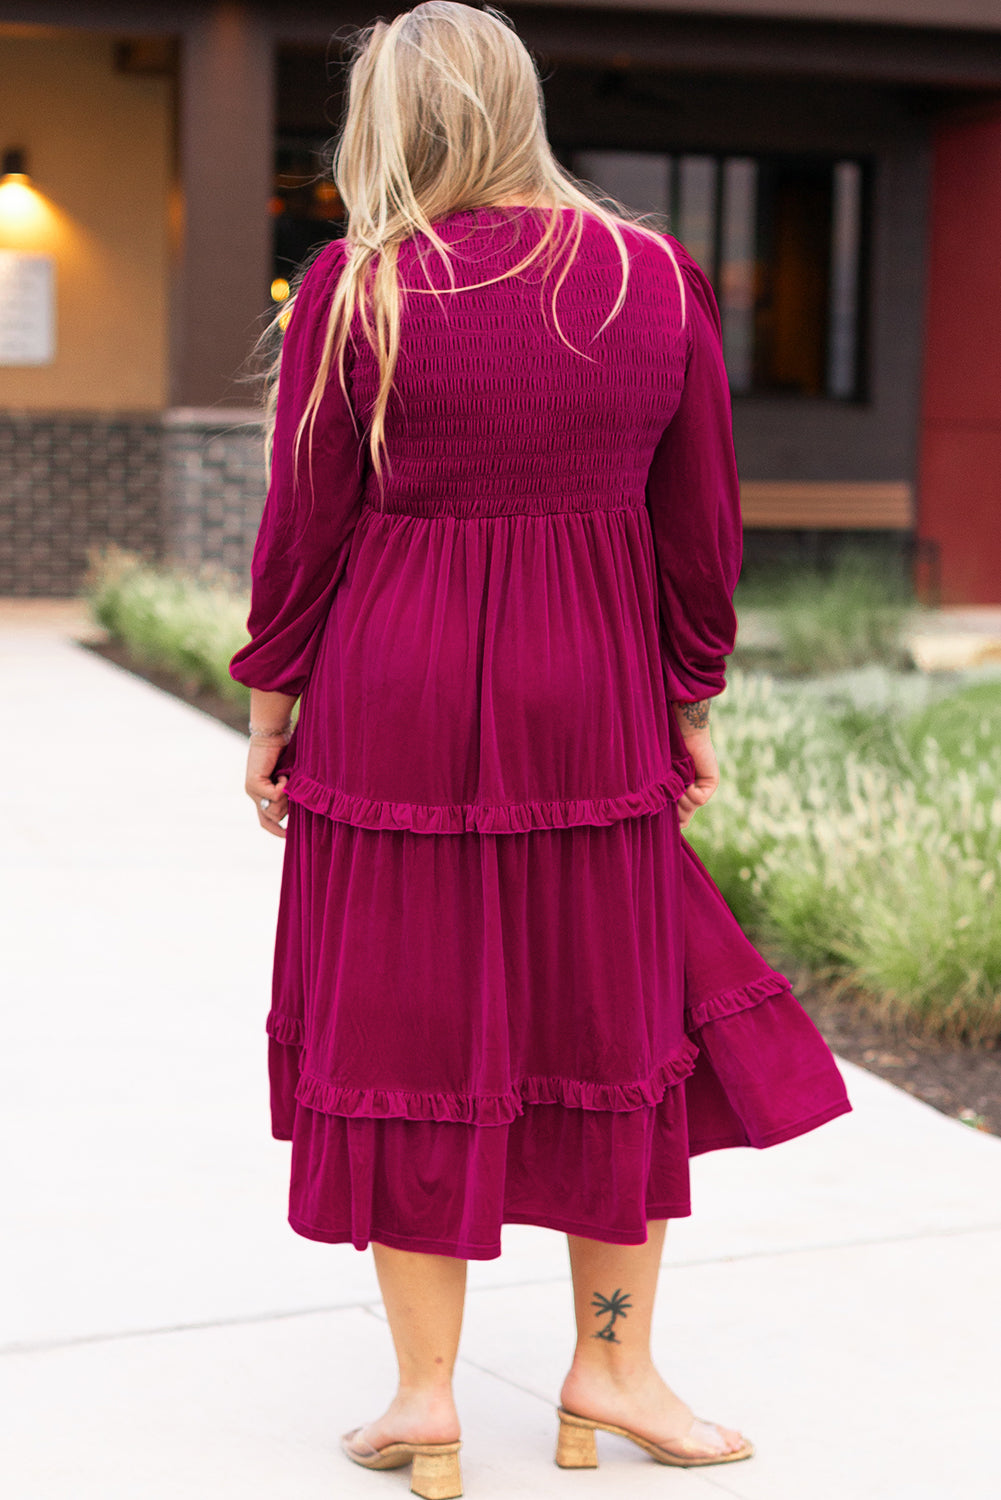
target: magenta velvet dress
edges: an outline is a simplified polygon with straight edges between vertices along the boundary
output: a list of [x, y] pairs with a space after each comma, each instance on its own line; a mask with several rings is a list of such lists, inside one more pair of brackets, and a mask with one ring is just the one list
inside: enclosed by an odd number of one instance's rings
[[231, 658], [231, 676], [249, 686], [302, 696], [295, 732], [274, 773], [288, 772], [289, 808], [267, 1029], [272, 1135], [291, 1141], [290, 1226], [306, 1238], [479, 1258], [498, 1256], [502, 1223], [530, 1223], [614, 1243], [643, 1243], [648, 1220], [689, 1215], [689, 1157], [724, 1146], [772, 1146], [850, 1109], [836, 1062], [781, 975], [750, 944], [680, 831], [676, 804], [693, 772], [669, 702], [719, 695], [736, 627], [731, 601], [742, 557], [739, 497], [717, 308], [704, 274], [673, 239], [682, 284], [664, 250], [625, 227], [631, 269], [624, 308], [602, 329], [620, 285], [620, 256], [602, 224], [586, 214], [579, 252], [557, 296], [559, 322], [577, 354], [553, 331], [549, 300], [565, 256], [544, 285], [544, 263], [494, 284], [472, 287], [516, 263], [542, 230], [533, 212], [492, 208], [454, 213], [435, 226], [452, 247], [458, 293], [423, 235], [400, 248], [401, 350], [386, 425], [391, 470], [383, 506], [364, 444], [378, 367], [358, 324], [347, 349], [347, 400], [334, 374], [315, 422], [311, 476], [304, 446], [295, 483], [291, 441], [318, 366], [329, 303], [346, 255], [344, 241], [329, 244], [309, 267], [285, 335], [271, 483], [253, 555], [249, 642]]

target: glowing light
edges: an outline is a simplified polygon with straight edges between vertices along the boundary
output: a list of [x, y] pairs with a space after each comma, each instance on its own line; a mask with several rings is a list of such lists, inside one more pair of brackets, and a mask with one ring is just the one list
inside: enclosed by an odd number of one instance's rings
[[290, 308], [284, 311], [280, 316], [278, 320], [280, 329], [284, 332], [291, 318], [292, 309]]
[[27, 246], [45, 237], [52, 226], [54, 216], [48, 203], [30, 184], [30, 180], [23, 174], [12, 174], [0, 178], [0, 238], [11, 248]]
[[338, 217], [341, 207], [340, 195], [335, 185], [331, 182], [319, 182], [314, 189], [314, 200], [320, 210], [332, 217]]
[[290, 286], [288, 280], [282, 277], [278, 277], [273, 280], [270, 287], [270, 293], [273, 300], [280, 303], [286, 300], [290, 294]]

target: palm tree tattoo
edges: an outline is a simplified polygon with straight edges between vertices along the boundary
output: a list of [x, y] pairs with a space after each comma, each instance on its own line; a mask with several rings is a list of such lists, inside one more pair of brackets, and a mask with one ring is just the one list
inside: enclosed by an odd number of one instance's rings
[[632, 1306], [628, 1295], [617, 1289], [609, 1299], [595, 1292], [592, 1302], [596, 1317], [608, 1317], [609, 1321], [604, 1327], [591, 1336], [615, 1344], [621, 1342], [614, 1333], [614, 1325], [617, 1318], [626, 1318], [627, 1310]]

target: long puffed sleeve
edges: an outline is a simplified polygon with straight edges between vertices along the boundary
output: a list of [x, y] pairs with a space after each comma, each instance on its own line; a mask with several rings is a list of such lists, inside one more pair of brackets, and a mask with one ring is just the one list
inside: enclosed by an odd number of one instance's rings
[[[344, 241], [336, 241], [322, 250], [303, 277], [284, 336], [276, 411], [271, 478], [251, 562], [251, 601], [247, 627], [251, 640], [230, 659], [229, 675], [249, 687], [300, 696], [308, 680], [331, 600], [346, 565], [350, 539], [360, 514], [363, 481], [363, 442], [356, 433], [334, 364], [316, 415], [312, 444], [311, 477], [307, 426], [300, 447], [297, 477], [293, 467], [293, 443], [320, 361], [330, 303], [345, 258]], [[345, 351], [346, 379], [351, 367], [351, 339]]]
[[657, 444], [647, 479], [646, 496], [657, 556], [662, 656], [667, 697], [674, 701], [697, 701], [720, 694], [725, 686], [725, 660], [735, 645], [737, 623], [731, 600], [740, 572], [743, 545], [738, 477], [733, 442], [730, 391], [723, 359], [719, 312], [710, 284], [697, 264], [673, 238], [672, 242], [686, 286], [687, 357], [680, 403]]

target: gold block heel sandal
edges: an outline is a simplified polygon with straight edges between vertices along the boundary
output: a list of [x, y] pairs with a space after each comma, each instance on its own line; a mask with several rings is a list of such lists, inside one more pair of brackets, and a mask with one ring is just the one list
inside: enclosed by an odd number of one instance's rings
[[[619, 1426], [578, 1416], [561, 1407], [557, 1409], [560, 1423], [555, 1464], [566, 1469], [598, 1468], [596, 1431], [601, 1430], [627, 1438], [642, 1448], [660, 1464], [684, 1467], [705, 1466], [742, 1460], [751, 1457], [754, 1452], [753, 1444], [746, 1440], [739, 1449], [710, 1456], [693, 1454], [690, 1450], [699, 1446], [689, 1439], [681, 1439], [671, 1446], [660, 1444]], [[716, 1424], [707, 1423], [710, 1428]]]
[[411, 1481], [411, 1492], [425, 1500], [457, 1500], [463, 1494], [459, 1456], [461, 1442], [442, 1444], [425, 1444], [398, 1442], [389, 1444], [380, 1449], [372, 1449], [367, 1453], [360, 1453], [350, 1445], [362, 1429], [357, 1427], [341, 1439], [342, 1449], [353, 1462], [372, 1470], [386, 1470], [404, 1467], [408, 1463], [412, 1464]]

